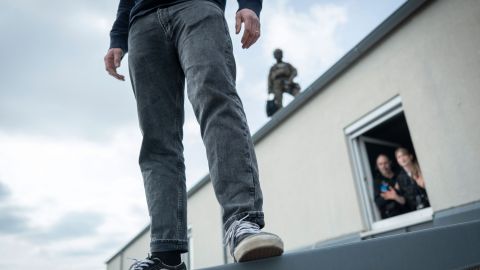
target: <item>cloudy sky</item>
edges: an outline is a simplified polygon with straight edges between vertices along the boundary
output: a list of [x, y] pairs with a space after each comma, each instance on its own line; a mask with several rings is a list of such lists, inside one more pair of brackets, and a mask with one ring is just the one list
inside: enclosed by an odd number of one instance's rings
[[[5, 270], [41, 269], [59, 270], [80, 269], [100, 270], [105, 268], [104, 262], [149, 223], [141, 176], [137, 163], [141, 134], [138, 127], [135, 104], [129, 81], [121, 82], [107, 76], [102, 62], [109, 42], [108, 34], [114, 19], [118, 1], [83, 0], [79, 1], [52, 0], [48, 1], [26, 0], [3, 0], [0, 15], [0, 269]], [[402, 0], [381, 1], [347, 0], [266, 0], [261, 17], [263, 37], [249, 50], [241, 50], [240, 38], [232, 33], [238, 73], [237, 82], [238, 92], [242, 98], [252, 134], [269, 120], [265, 115], [266, 75], [273, 62], [272, 51], [278, 47], [284, 49], [284, 60], [293, 64], [299, 71], [298, 81], [304, 89], [403, 3]], [[198, 126], [187, 99], [185, 105], [186, 114], [184, 142], [188, 184], [189, 188], [209, 172]], [[226, 13], [227, 20], [233, 30], [236, 1], [228, 1]], [[119, 72], [127, 76], [128, 70], [124, 62]], [[292, 100], [286, 96], [286, 103]]]

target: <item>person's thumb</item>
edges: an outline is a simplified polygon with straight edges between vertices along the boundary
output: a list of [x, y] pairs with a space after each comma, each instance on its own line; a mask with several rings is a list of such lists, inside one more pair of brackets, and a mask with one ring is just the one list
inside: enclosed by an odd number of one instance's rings
[[236, 15], [236, 26], [235, 24], [236, 34], [238, 34], [240, 32], [241, 28], [242, 19], [241, 18], [240, 12], [237, 12]]
[[123, 52], [120, 48], [119, 50], [114, 50], [114, 64], [116, 68], [120, 67], [121, 62], [123, 54]]

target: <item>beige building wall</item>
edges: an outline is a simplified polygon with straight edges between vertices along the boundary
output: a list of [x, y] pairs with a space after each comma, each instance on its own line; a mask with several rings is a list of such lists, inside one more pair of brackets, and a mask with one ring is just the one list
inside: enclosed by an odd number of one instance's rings
[[[480, 163], [480, 2], [476, 0], [448, 1], [444, 0], [436, 2], [424, 11], [423, 15], [415, 18], [413, 24], [392, 37], [390, 51], [402, 51], [402, 57], [391, 58], [390, 66], [397, 66], [397, 71], [408, 70], [405, 78], [390, 76], [399, 87], [400, 92], [404, 98], [407, 119], [423, 170], [434, 211], [441, 210], [480, 200], [480, 188], [477, 170]], [[398, 42], [402, 40], [410, 40], [402, 46]], [[417, 36], [416, 40], [411, 38]]]
[[[398, 95], [402, 98], [403, 107], [415, 149], [423, 171], [433, 211], [438, 211], [480, 200], [480, 188], [477, 169], [480, 163], [480, 2], [475, 0], [450, 1], [434, 1], [389, 36], [359, 61], [264, 138], [255, 145], [260, 173], [260, 179], [264, 193], [264, 208], [266, 216], [266, 230], [273, 231], [283, 237], [287, 251], [311, 245], [317, 242], [365, 230], [347, 145], [344, 129], [366, 114]], [[220, 207], [215, 198], [212, 186], [209, 182], [188, 199], [188, 222], [192, 229], [193, 245], [193, 267], [200, 268], [222, 264], [223, 257]], [[145, 234], [125, 252], [124, 257], [141, 257], [145, 255], [149, 234]], [[119, 269], [109, 265], [107, 269]], [[111, 264], [117, 264], [117, 258]]]
[[[359, 115], [366, 113], [398, 93], [402, 97], [406, 116], [413, 142], [427, 182], [427, 187], [434, 211], [453, 207], [480, 200], [480, 186], [475, 168], [480, 164], [480, 69], [480, 1], [471, 1], [435, 1], [407, 24], [397, 31], [344, 75], [325, 92], [325, 96], [338, 95], [344, 99], [344, 107], [350, 106]], [[356, 116], [352, 116], [349, 120], [354, 121]], [[318, 101], [325, 99], [321, 96]]]
[[[188, 224], [191, 240], [191, 254], [185, 254], [186, 257], [190, 256], [190, 262], [194, 269], [209, 267], [224, 264], [221, 211], [210, 182], [188, 199], [188, 209], [187, 216]], [[126, 270], [134, 262], [127, 258], [144, 258], [149, 251], [150, 235], [150, 231], [147, 230], [135, 241], [123, 251], [123, 255], [120, 254], [107, 264], [107, 270]], [[121, 261], [123, 257], [123, 264]]]
[[277, 232], [284, 238], [287, 249], [298, 248], [323, 240], [363, 230], [362, 220], [344, 132], [344, 128], [397, 95], [401, 96], [413, 143], [423, 170], [434, 211], [445, 209], [480, 200], [480, 188], [477, 169], [480, 162], [480, 1], [435, 1], [395, 32], [256, 145], [261, 179], [265, 195], [265, 208], [267, 220], [267, 229]]
[[149, 252], [150, 242], [150, 232], [148, 229], [147, 232], [139, 236], [136, 241], [131, 244], [123, 253], [123, 262], [121, 270], [127, 270], [134, 261], [130, 258], [142, 259], [146, 257], [147, 253]]
[[117, 256], [108, 263], [107, 264], [107, 270], [121, 270], [121, 256]]
[[192, 250], [193, 267], [194, 269], [201, 268], [223, 264], [224, 260], [222, 240], [223, 242], [222, 229], [221, 210], [214, 193], [212, 184], [210, 183], [204, 186], [188, 199], [188, 210], [187, 215], [188, 225], [191, 229], [192, 244], [193, 248]]

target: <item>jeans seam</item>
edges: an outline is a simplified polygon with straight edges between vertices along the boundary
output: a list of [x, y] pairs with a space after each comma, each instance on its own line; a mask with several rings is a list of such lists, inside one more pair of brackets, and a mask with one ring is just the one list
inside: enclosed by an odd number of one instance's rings
[[[253, 159], [250, 152], [250, 149], [248, 141], [249, 141], [249, 137], [247, 133], [247, 129], [244, 130], [245, 134], [247, 147], [247, 157], [250, 163], [249, 169], [251, 177], [252, 185], [252, 187], [250, 191], [251, 199], [251, 205], [252, 209], [255, 209], [255, 199], [256, 195], [255, 178], [253, 171]], [[246, 126], [246, 123], [244, 123], [244, 126]]]
[[[181, 110], [183, 110], [183, 106], [182, 108], [179, 103], [180, 99], [180, 95], [184, 93], [182, 92], [178, 91], [176, 92], [175, 103], [176, 116], [175, 119], [175, 125], [177, 133], [178, 139], [178, 146], [180, 150], [182, 147], [182, 137], [180, 136], [181, 130], [182, 127], [180, 126]], [[184, 89], [180, 90], [183, 91], [183, 90]]]
[[160, 8], [156, 10], [158, 11], [156, 12], [158, 21], [166, 37], [170, 39], [170, 37], [168, 29], [165, 23], [162, 18], [163, 16], [164, 18], [164, 14], [160, 14], [165, 12], [162, 11], [165, 10]]
[[[233, 52], [233, 48], [231, 39], [228, 28], [228, 25], [224, 17], [223, 16], [223, 20], [222, 20], [225, 33], [226, 43], [225, 50], [224, 50], [227, 67], [228, 68], [230, 68], [231, 65], [234, 68], [236, 68], [232, 62], [230, 58], [232, 57]], [[234, 85], [236, 84], [234, 80]]]
[[[183, 224], [182, 206], [183, 204], [182, 189], [180, 188], [182, 179], [181, 180], [181, 175], [179, 172], [178, 176], [177, 181], [179, 187], [177, 190], [177, 198], [178, 196], [177, 205], [177, 218], [178, 222], [177, 223], [176, 234], [178, 238], [183, 238], [183, 235], [180, 235], [182, 230]], [[178, 149], [181, 149], [181, 145], [180, 130], [179, 120], [180, 116], [179, 109], [179, 95], [180, 95], [179, 91], [177, 91], [175, 97], [175, 115], [174, 124], [178, 138]], [[177, 171], [183, 170], [179, 161], [177, 161]]]
[[246, 121], [246, 116], [240, 103], [236, 100], [236, 96], [231, 98], [235, 101], [233, 102], [237, 104], [239, 111], [239, 112], [242, 117], [241, 121], [242, 129], [242, 135], [244, 136], [245, 140], [245, 150], [244, 148], [245, 155], [244, 153], [245, 158], [247, 158], [249, 163], [248, 170], [251, 176], [251, 186], [249, 191], [250, 195], [250, 197], [251, 209], [255, 209], [256, 189], [255, 180], [255, 176], [253, 172], [253, 159], [251, 151], [250, 152], [251, 148], [249, 144], [250, 139], [251, 139], [248, 132], [248, 125]]
[[165, 241], [150, 242], [150, 250], [153, 252], [157, 252], [172, 251], [174, 250], [179, 251], [183, 253], [188, 251], [188, 241], [170, 239], [166, 239]]
[[183, 218], [181, 212], [181, 208], [182, 200], [181, 196], [182, 196], [180, 188], [178, 190], [178, 195], [177, 193], [178, 198], [177, 207], [177, 214], [178, 218], [177, 229], [176, 235], [177, 233], [177, 238], [180, 238], [184, 236], [180, 233], [181, 231], [183, 222]]
[[174, 239], [154, 239], [152, 238], [151, 242], [169, 243], [188, 243], [188, 240]]
[[[230, 96], [233, 101], [237, 105], [239, 112], [242, 117], [241, 122], [243, 135], [246, 139], [245, 153], [245, 157], [249, 160], [249, 172], [251, 176], [252, 185], [249, 191], [250, 195], [251, 207], [253, 210], [255, 207], [255, 199], [256, 195], [255, 178], [253, 171], [253, 160], [250, 149], [249, 140], [250, 140], [249, 135], [247, 131], [248, 127], [246, 120], [246, 116], [244, 112], [240, 101], [237, 100], [238, 94]], [[224, 52], [225, 54], [225, 60], [227, 65], [227, 69], [234, 65], [231, 60], [232, 55], [232, 47], [231, 40], [228, 28], [228, 25], [224, 17], [222, 21], [224, 27], [226, 43]], [[234, 80], [234, 85], [236, 84]]]

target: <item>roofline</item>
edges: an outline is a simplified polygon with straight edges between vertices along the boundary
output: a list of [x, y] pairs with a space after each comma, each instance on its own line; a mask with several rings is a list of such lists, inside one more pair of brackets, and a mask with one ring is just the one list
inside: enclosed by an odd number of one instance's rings
[[[434, 0], [408, 0], [387, 18], [341, 58], [331, 67], [287, 105], [273, 115], [271, 119], [252, 136], [253, 143], [256, 144], [264, 138], [312, 98], [323, 90], [340, 75], [354, 65], [358, 60], [364, 56], [405, 21], [427, 3]], [[193, 195], [210, 181], [209, 173], [187, 191], [187, 197], [189, 198]], [[105, 263], [109, 263], [126, 249], [150, 228], [150, 223], [122, 248], [109, 259]]]
[[[132, 239], [122, 248], [112, 256], [104, 263], [108, 264], [109, 263], [120, 254], [130, 246], [139, 238], [150, 229], [150, 224], [149, 224], [143, 229]], [[188, 190], [187, 195], [188, 199], [191, 196], [211, 180], [210, 179], [209, 174], [205, 176], [198, 182]]]
[[143, 229], [132, 239], [122, 248], [107, 260], [105, 263], [106, 264], [110, 263], [110, 262], [124, 251], [129, 247], [145, 233], [150, 229], [150, 224], [149, 224]]
[[209, 182], [210, 182], [210, 176], [211, 175], [207, 174], [198, 182], [189, 189], [187, 193], [187, 197], [189, 198], [205, 185]]

